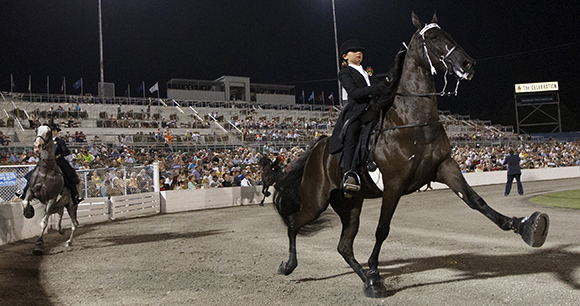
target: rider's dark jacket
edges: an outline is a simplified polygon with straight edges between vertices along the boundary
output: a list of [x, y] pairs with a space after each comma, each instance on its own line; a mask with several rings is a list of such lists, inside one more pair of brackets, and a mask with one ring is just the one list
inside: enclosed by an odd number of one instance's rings
[[59, 156], [55, 159], [57, 164], [63, 173], [63, 175], [68, 186], [69, 185], [78, 184], [80, 181], [77, 174], [75, 170], [69, 163], [65, 158], [66, 156], [70, 155], [70, 151], [66, 145], [65, 141], [58, 137], [54, 138], [55, 150], [55, 156]]
[[[341, 82], [342, 86], [348, 94], [348, 101], [341, 112], [338, 118], [331, 137], [329, 141], [329, 152], [333, 154], [341, 152], [345, 146], [353, 146], [354, 144], [343, 143], [348, 138], [354, 137], [344, 137], [347, 133], [352, 134], [356, 134], [360, 132], [360, 124], [356, 124], [351, 127], [353, 121], [357, 121], [367, 110], [372, 99], [373, 89], [377, 90], [374, 85], [378, 83], [376, 77], [369, 77], [372, 86], [368, 86], [364, 78], [359, 71], [349, 66], [340, 70], [338, 77]], [[356, 127], [354, 131], [352, 127]]]

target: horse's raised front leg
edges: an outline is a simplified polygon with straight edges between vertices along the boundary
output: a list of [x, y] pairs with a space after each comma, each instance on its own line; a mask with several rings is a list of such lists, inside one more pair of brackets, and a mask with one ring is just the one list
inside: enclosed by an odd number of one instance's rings
[[24, 200], [22, 200], [23, 214], [27, 219], [34, 217], [34, 207], [30, 204], [30, 200], [31, 202], [33, 196], [31, 191], [29, 187], [25, 195]]
[[55, 204], [55, 200], [53, 199], [48, 201], [46, 206], [45, 209], [45, 213], [40, 224], [41, 229], [41, 233], [39, 238], [37, 240], [33, 249], [33, 255], [37, 255], [36, 256], [45, 254], [44, 253], [44, 249], [43, 236], [48, 225], [48, 221], [52, 208]]
[[355, 258], [354, 256], [353, 245], [354, 240], [358, 232], [360, 221], [360, 216], [363, 199], [354, 197], [349, 200], [344, 199], [338, 203], [332, 203], [332, 206], [335, 211], [340, 217], [342, 224], [342, 230], [340, 240], [337, 249], [344, 259], [357, 274], [364, 283], [366, 280], [366, 272]]
[[513, 217], [511, 218], [501, 214], [490, 207], [466, 182], [456, 162], [452, 159], [448, 158], [439, 166], [437, 176], [437, 181], [447, 185], [470, 207], [479, 211], [503, 230], [512, 230], [516, 233], [520, 234], [525, 242], [533, 247], [541, 247], [545, 241], [548, 232], [549, 222], [548, 215], [538, 212], [533, 213], [530, 217], [520, 218]]

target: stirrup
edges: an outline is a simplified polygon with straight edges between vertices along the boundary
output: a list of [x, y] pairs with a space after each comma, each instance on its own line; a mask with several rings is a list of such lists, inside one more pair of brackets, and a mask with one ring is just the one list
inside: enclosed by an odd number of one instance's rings
[[[348, 192], [348, 194], [353, 195], [351, 194], [360, 190], [360, 178], [358, 174], [354, 171], [350, 170], [344, 174], [342, 182], [342, 186], [345, 192], [345, 196]], [[350, 182], [348, 182], [348, 178], [350, 178], [350, 177], [354, 178], [355, 182], [354, 183]]]

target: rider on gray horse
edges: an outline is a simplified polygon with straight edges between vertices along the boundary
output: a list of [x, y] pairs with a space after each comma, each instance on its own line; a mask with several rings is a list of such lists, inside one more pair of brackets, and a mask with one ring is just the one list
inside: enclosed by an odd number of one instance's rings
[[[53, 140], [55, 144], [55, 152], [56, 162], [60, 169], [63, 174], [64, 181], [66, 186], [70, 189], [71, 193], [71, 198], [74, 204], [76, 205], [85, 199], [80, 196], [77, 188], [77, 184], [81, 182], [75, 170], [64, 157], [70, 155], [70, 151], [66, 145], [65, 141], [58, 137], [57, 138], [58, 134], [61, 130], [56, 123], [50, 126], [52, 132]], [[22, 199], [24, 199], [28, 186], [28, 185], [23, 189], [22, 194], [18, 194], [16, 195]], [[32, 175], [32, 171], [31, 171], [24, 176], [29, 181]]]

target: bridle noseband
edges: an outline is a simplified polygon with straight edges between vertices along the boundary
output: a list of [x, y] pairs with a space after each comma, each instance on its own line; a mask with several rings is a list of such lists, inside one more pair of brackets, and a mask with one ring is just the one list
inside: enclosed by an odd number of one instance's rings
[[[448, 83], [447, 76], [449, 69], [445, 61], [451, 54], [455, 50], [457, 46], [454, 46], [449, 50], [446, 45], [447, 53], [438, 57], [438, 59], [445, 68], [444, 79], [444, 85], [443, 89], [439, 92], [421, 94], [411, 93], [401, 93], [397, 92], [396, 95], [403, 96], [421, 97], [438, 96], [458, 96], [458, 88], [460, 81], [458, 78], [455, 88], [454, 92], [445, 92]], [[425, 37], [425, 33], [430, 29], [436, 28], [440, 29], [437, 23], [431, 23], [427, 24], [418, 32], [422, 39], [422, 45], [430, 67], [431, 74], [436, 76], [437, 72], [429, 56], [429, 52], [427, 46]], [[409, 47], [403, 42], [406, 49]]]

